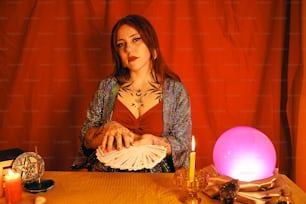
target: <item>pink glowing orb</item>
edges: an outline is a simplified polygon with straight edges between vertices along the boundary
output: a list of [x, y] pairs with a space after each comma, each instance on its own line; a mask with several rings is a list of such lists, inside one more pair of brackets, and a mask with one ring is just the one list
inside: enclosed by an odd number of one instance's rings
[[260, 131], [254, 128], [245, 126], [239, 126], [230, 129], [224, 132], [218, 139], [214, 147], [213, 154], [213, 159], [215, 167], [219, 174], [229, 176], [235, 179], [242, 181], [252, 181], [267, 178], [273, 175], [276, 163], [276, 154], [275, 149], [272, 143], [268, 137]]

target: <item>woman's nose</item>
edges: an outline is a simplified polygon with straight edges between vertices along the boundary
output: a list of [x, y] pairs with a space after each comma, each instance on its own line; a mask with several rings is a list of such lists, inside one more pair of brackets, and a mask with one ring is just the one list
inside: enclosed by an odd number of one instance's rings
[[129, 43], [127, 43], [125, 49], [127, 53], [130, 53], [132, 50], [132, 45]]

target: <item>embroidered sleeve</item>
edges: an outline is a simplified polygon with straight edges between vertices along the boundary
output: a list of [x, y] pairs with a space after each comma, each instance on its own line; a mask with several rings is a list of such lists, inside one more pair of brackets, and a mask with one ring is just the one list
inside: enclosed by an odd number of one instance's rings
[[95, 127], [100, 126], [104, 124], [110, 119], [113, 107], [115, 97], [118, 91], [118, 88], [116, 83], [113, 78], [108, 78], [104, 80], [100, 82], [100, 84], [97, 91], [96, 91], [87, 111], [87, 113], [86, 118], [81, 130], [81, 132], [80, 139], [83, 144], [85, 134], [91, 127]]
[[172, 158], [175, 169], [184, 168], [189, 168], [189, 153], [191, 149], [190, 145], [190, 141], [192, 133], [191, 111], [190, 104], [190, 100], [186, 90], [182, 83], [178, 82], [169, 83], [169, 85], [166, 91], [165, 90], [166, 95], [164, 95], [165, 108], [164, 119], [166, 131], [165, 136], [166, 134], [171, 145], [172, 153]]

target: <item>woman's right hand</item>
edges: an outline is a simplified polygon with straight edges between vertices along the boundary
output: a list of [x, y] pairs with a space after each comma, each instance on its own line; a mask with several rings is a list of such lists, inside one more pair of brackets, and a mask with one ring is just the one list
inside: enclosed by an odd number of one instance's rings
[[110, 121], [103, 126], [91, 128], [87, 133], [85, 139], [86, 142], [91, 144], [89, 148], [97, 148], [99, 145], [101, 149], [103, 151], [110, 151], [114, 149], [114, 148], [118, 150], [122, 149], [123, 146], [128, 147], [132, 144], [136, 135], [127, 128], [115, 121]]
[[114, 149], [114, 148], [118, 150], [122, 149], [123, 146], [128, 147], [132, 144], [135, 136], [135, 134], [125, 127], [119, 123], [115, 121], [111, 121], [104, 125], [103, 133], [103, 139], [101, 144], [100, 147], [103, 151], [110, 151]]

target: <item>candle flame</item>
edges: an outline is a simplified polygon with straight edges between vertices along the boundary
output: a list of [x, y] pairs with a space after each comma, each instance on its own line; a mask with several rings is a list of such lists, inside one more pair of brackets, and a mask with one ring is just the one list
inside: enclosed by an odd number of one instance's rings
[[193, 135], [192, 136], [192, 151], [195, 151], [195, 139]]
[[14, 171], [13, 173], [12, 169], [8, 169], [8, 175], [10, 176], [14, 176]]

